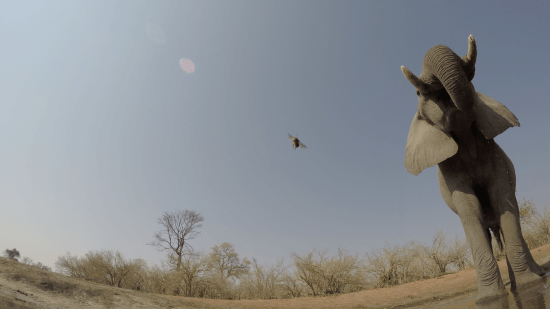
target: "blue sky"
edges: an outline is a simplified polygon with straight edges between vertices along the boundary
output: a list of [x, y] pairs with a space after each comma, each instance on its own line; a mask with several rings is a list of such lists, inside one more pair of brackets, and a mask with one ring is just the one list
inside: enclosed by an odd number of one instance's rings
[[[417, 105], [415, 90], [399, 71], [402, 64], [419, 76], [425, 52], [434, 45], [445, 44], [462, 56], [467, 52], [467, 37], [473, 33], [479, 49], [474, 84], [477, 90], [505, 104], [518, 118], [522, 127], [512, 128], [496, 138], [516, 167], [518, 197], [532, 198], [539, 207], [550, 206], [549, 120], [550, 110], [550, 5], [539, 1], [461, 1], [252, 1], [10, 1], [0, 11], [0, 204], [0, 249], [17, 248], [23, 255], [53, 267], [57, 257], [69, 251], [80, 256], [91, 250], [119, 250], [128, 258], [144, 258], [149, 265], [158, 264], [166, 255], [147, 245], [160, 227], [156, 221], [165, 211], [192, 209], [204, 215], [202, 234], [191, 243], [199, 251], [226, 242], [233, 243], [240, 256], [268, 263], [316, 248], [336, 252], [338, 247], [362, 254], [381, 247], [415, 240], [428, 243], [439, 227], [450, 235], [464, 235], [458, 218], [444, 203], [438, 190], [435, 166], [413, 177], [403, 165], [407, 134]], [[189, 75], [178, 66], [181, 58], [193, 60], [197, 70]], [[147, 35], [146, 24], [157, 25], [164, 33], [160, 41]], [[286, 134], [297, 134], [308, 149], [293, 149]]]

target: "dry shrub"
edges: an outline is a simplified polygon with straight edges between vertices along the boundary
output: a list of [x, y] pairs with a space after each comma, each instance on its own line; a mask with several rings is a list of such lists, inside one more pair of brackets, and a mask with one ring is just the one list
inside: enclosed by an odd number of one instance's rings
[[329, 257], [326, 250], [322, 252], [317, 252], [313, 250], [303, 256], [293, 253], [294, 264], [296, 271], [295, 275], [303, 281], [309, 288], [314, 296], [319, 295], [358, 291], [364, 288], [366, 284], [363, 260], [361, 260], [357, 254], [353, 255], [348, 254], [345, 250], [339, 248], [337, 256]]
[[282, 276], [281, 283], [281, 287], [284, 292], [284, 298], [293, 298], [308, 294], [306, 293], [307, 287], [304, 281], [303, 281], [298, 277], [296, 272], [292, 273], [284, 272], [286, 273]]
[[147, 277], [148, 287], [148, 291], [164, 294], [187, 296], [188, 297], [201, 297], [204, 293], [205, 289], [204, 285], [207, 285], [206, 278], [208, 257], [201, 252], [183, 256], [178, 270], [170, 256], [164, 268], [156, 266], [150, 270]]
[[473, 266], [473, 259], [471, 255], [469, 244], [466, 240], [467, 239], [455, 237], [454, 241], [450, 244], [449, 249], [449, 253], [451, 260], [451, 264], [456, 267], [457, 270], [460, 271]]
[[143, 274], [143, 284], [142, 291], [164, 294], [185, 296], [189, 297], [222, 298], [231, 299], [240, 297], [244, 294], [243, 289], [238, 283], [240, 277], [247, 275], [250, 263], [246, 258], [241, 260], [232, 245], [228, 243], [224, 243], [219, 246], [214, 246], [209, 254], [205, 254], [201, 252], [188, 253], [180, 257], [173, 254], [169, 255], [167, 261], [162, 264], [162, 267], [156, 266], [149, 269]]
[[455, 238], [453, 242], [447, 244], [445, 234], [439, 229], [434, 236], [431, 246], [411, 241], [402, 246], [399, 245], [391, 246], [387, 244], [384, 248], [370, 251], [372, 252], [365, 255], [367, 263], [366, 268], [369, 282], [376, 287], [384, 287], [402, 284], [440, 276], [452, 269], [461, 270], [473, 265], [468, 244], [464, 239]]
[[435, 266], [434, 270], [437, 276], [441, 276], [445, 274], [447, 266], [451, 264], [453, 260], [453, 258], [451, 250], [446, 242], [446, 235], [442, 230], [438, 229], [433, 237], [432, 245], [431, 247], [425, 246], [424, 249], [427, 257], [432, 260], [432, 261]]
[[3, 252], [3, 256], [9, 259], [13, 260], [18, 261], [18, 258], [20, 258], [20, 252], [15, 248], [13, 249], [7, 249]]
[[238, 298], [249, 298], [247, 299], [256, 298], [261, 299], [282, 298], [286, 298], [288, 293], [284, 286], [284, 279], [285, 272], [288, 267], [284, 265], [283, 260], [278, 261], [275, 265], [259, 265], [255, 259], [253, 259], [251, 270], [239, 280], [238, 291]]
[[207, 271], [207, 267], [208, 257], [201, 253], [197, 253], [195, 254], [191, 254], [184, 257], [180, 269], [180, 280], [181, 288], [183, 291], [183, 295], [189, 297], [196, 296], [201, 289], [205, 282], [203, 279], [204, 275]]
[[533, 201], [524, 198], [520, 201], [519, 206], [520, 222], [523, 235], [529, 249], [533, 249], [541, 246], [550, 243], [550, 209], [546, 208], [543, 208], [543, 213], [540, 213]]
[[142, 291], [146, 292], [162, 294], [173, 294], [175, 283], [173, 273], [160, 267], [156, 265], [149, 269], [146, 275], [146, 285]]
[[73, 277], [108, 285], [127, 288], [131, 288], [139, 290], [144, 283], [144, 279], [143, 275], [147, 267], [145, 261], [140, 259], [132, 260], [126, 260], [120, 252], [114, 252], [105, 250], [96, 252], [89, 251], [84, 257], [79, 258], [68, 253], [64, 256], [60, 256], [56, 262], [56, 267], [60, 273]]
[[52, 270], [51, 268], [41, 263], [42, 262], [33, 263], [33, 260], [28, 257], [23, 257], [19, 262], [23, 264], [32, 266], [37, 267], [44, 270], [49, 271], [51, 272]]
[[422, 246], [412, 242], [410, 242], [403, 246], [395, 245], [393, 247], [387, 244], [383, 249], [372, 250], [370, 254], [366, 254], [367, 265], [366, 270], [370, 280], [375, 287], [385, 287], [415, 281], [422, 277], [424, 272], [425, 264], [423, 259], [418, 259], [421, 252]]
[[235, 298], [235, 295], [238, 294], [237, 287], [237, 281], [241, 276], [245, 275], [249, 272], [251, 262], [246, 258], [240, 259], [233, 245], [224, 241], [221, 245], [212, 247], [208, 259], [207, 266], [208, 272], [204, 275], [210, 289], [205, 292], [213, 298]]

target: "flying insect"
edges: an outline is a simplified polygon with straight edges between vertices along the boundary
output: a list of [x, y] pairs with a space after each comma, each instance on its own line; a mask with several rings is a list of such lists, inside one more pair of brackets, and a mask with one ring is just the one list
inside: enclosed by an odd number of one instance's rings
[[307, 147], [302, 143], [300, 141], [297, 136], [295, 137], [291, 136], [293, 135], [288, 134], [289, 139], [292, 141], [293, 147], [295, 149], [299, 147], [302, 148], [306, 149]]

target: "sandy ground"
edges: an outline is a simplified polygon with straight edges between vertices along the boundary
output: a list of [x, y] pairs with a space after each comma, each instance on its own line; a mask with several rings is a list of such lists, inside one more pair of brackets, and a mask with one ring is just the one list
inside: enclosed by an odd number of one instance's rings
[[[274, 300], [217, 300], [179, 297], [146, 293], [107, 286], [68, 277], [15, 262], [0, 257], [0, 308], [175, 308], [289, 308], [293, 309], [320, 308], [398, 308], [432, 306], [442, 302], [448, 303], [454, 299], [462, 299], [476, 296], [476, 276], [474, 268], [434, 279], [430, 279], [392, 287], [324, 297], [308, 297]], [[550, 265], [550, 244], [533, 250], [532, 254], [539, 264]], [[505, 283], [509, 289], [507, 268], [504, 260], [499, 262], [500, 270]]]

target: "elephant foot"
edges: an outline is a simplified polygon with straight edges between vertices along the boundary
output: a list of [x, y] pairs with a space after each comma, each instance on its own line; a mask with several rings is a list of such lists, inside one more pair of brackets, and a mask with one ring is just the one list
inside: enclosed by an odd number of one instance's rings
[[509, 293], [505, 288], [501, 286], [498, 290], [494, 291], [491, 289], [486, 288], [486, 289], [478, 291], [478, 295], [475, 304], [485, 304], [493, 301], [500, 298], [506, 297], [510, 294]]
[[527, 288], [531, 287], [535, 285], [542, 284], [545, 280], [541, 277], [542, 276], [532, 272], [527, 272], [527, 273], [519, 275], [515, 275], [516, 286], [516, 290], [524, 289]]

